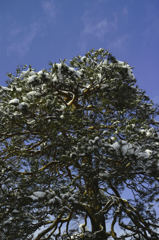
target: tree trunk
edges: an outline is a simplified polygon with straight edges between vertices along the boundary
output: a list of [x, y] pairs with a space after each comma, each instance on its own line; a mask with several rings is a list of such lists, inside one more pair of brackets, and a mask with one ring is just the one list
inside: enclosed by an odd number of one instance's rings
[[90, 216], [91, 224], [92, 228], [92, 232], [100, 231], [102, 226], [103, 230], [104, 232], [106, 230], [105, 225], [105, 220], [104, 216], [101, 216], [99, 217], [94, 214], [94, 216]]
[[[103, 214], [99, 214], [98, 216], [98, 213], [102, 208], [101, 204], [98, 198], [99, 192], [98, 179], [94, 177], [94, 170], [91, 156], [88, 155], [83, 158], [83, 163], [85, 163], [85, 175], [82, 177], [84, 177], [85, 185], [85, 192], [88, 198], [88, 201], [90, 208], [87, 208], [87, 213], [91, 221], [92, 233], [98, 232], [100, 233], [96, 235], [102, 237], [104, 233], [104, 238], [98, 238], [96, 239], [105, 240], [108, 238], [106, 237], [105, 239], [106, 233], [105, 218]], [[87, 171], [92, 173], [91, 175], [86, 175]]]
[[[96, 231], [96, 238], [94, 239], [99, 240], [107, 240], [106, 229], [105, 224], [105, 220], [104, 215], [99, 217], [94, 214], [94, 216], [92, 217], [90, 217], [92, 230], [92, 233], [95, 233]], [[102, 229], [103, 227], [103, 231]]]

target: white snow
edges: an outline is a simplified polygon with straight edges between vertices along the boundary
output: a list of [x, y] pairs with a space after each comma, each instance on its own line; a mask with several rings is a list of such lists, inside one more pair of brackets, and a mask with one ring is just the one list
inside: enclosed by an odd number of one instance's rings
[[35, 201], [38, 200], [38, 197], [36, 197], [33, 195], [28, 196], [34, 201], [35, 199]]
[[94, 141], [98, 141], [100, 139], [97, 135], [94, 139]]
[[43, 73], [47, 79], [48, 77], [49, 79], [49, 73], [45, 72]]
[[75, 72], [76, 70], [72, 67], [68, 67], [68, 68], [71, 72]]
[[132, 144], [122, 140], [121, 142], [117, 142], [117, 141], [110, 145], [108, 146], [112, 147], [115, 151], [118, 151], [120, 149], [123, 156], [127, 154], [128, 154], [130, 155], [135, 153], [135, 148]]
[[18, 107], [19, 107], [20, 110], [26, 108], [30, 107], [29, 106], [29, 104], [25, 102], [21, 102]]
[[48, 87], [47, 86], [46, 84], [42, 84], [41, 87], [42, 90], [44, 90]]
[[35, 191], [33, 194], [34, 196], [38, 198], [42, 198], [45, 197], [46, 193], [42, 191]]
[[118, 61], [118, 64], [120, 65], [124, 65], [126, 64], [122, 61]]
[[16, 88], [17, 93], [18, 92], [21, 92], [22, 90], [22, 88]]
[[133, 144], [127, 143], [126, 143], [122, 146], [121, 150], [123, 155], [128, 154], [133, 154], [134, 153], [134, 149], [132, 145]]
[[33, 193], [33, 194], [29, 196], [32, 200], [38, 200], [40, 198], [44, 198], [46, 195], [46, 193], [42, 191], [36, 191], [34, 192]]
[[23, 98], [22, 96], [22, 98], [24, 102], [28, 101], [28, 98], [24, 96]]
[[19, 116], [19, 112], [18, 111], [14, 111], [13, 115], [15, 116]]
[[153, 136], [154, 130], [155, 129], [151, 128], [150, 129], [146, 131], [146, 136], [149, 137]]
[[67, 66], [70, 71], [74, 73], [77, 77], [80, 77], [81, 76], [81, 72], [80, 71], [76, 71], [73, 67], [69, 67]]
[[31, 71], [29, 69], [25, 71], [23, 71], [21, 72], [20, 77], [23, 77], [27, 74], [29, 74], [27, 73]]
[[128, 69], [128, 74], [130, 78], [135, 79], [135, 77], [130, 67], [130, 66], [126, 69]]
[[45, 72], [44, 68], [43, 70], [41, 70], [38, 72], [36, 73], [39, 75], [46, 75], [44, 76], [49, 77], [49, 73]]
[[66, 109], [66, 105], [62, 104], [61, 103], [60, 110], [62, 111]]
[[99, 177], [104, 178], [108, 178], [108, 176], [110, 176], [109, 172], [107, 171], [103, 172], [105, 173], [99, 173]]
[[30, 75], [35, 75], [35, 72], [34, 71], [30, 71], [29, 74]]
[[18, 213], [20, 212], [16, 209], [15, 209], [11, 212], [14, 213]]
[[123, 145], [121, 149], [123, 155], [125, 155], [128, 151], [128, 144], [124, 145]]
[[54, 199], [50, 199], [48, 203], [50, 204], [54, 203], [55, 200]]
[[108, 64], [108, 60], [106, 58], [103, 62], [103, 65], [107, 65]]
[[81, 71], [76, 71], [76, 73], [77, 77], [81, 77], [82, 73]]
[[37, 92], [35, 91], [31, 91], [27, 93], [27, 97], [29, 98], [33, 97], [37, 95]]
[[57, 82], [58, 80], [56, 74], [53, 74], [52, 77], [52, 82]]
[[145, 152], [147, 155], [147, 157], [150, 157], [152, 153], [152, 150], [148, 149], [146, 149]]
[[148, 129], [139, 129], [139, 132], [142, 134], [146, 134], [147, 137], [149, 137], [153, 136], [154, 130], [155, 129], [152, 128]]
[[84, 61], [86, 58], [86, 56], [82, 56], [84, 57], [81, 57], [81, 61]]
[[57, 63], [56, 66], [58, 67], [58, 71], [57, 75], [60, 80], [64, 79], [63, 78], [63, 75], [61, 73], [62, 63]]
[[[109, 138], [113, 141], [115, 141], [116, 138], [113, 136]], [[103, 131], [106, 133], [107, 133], [107, 131]]]
[[35, 123], [35, 120], [27, 120], [27, 124], [31, 125]]
[[119, 150], [120, 146], [121, 145], [117, 142], [116, 142], [112, 144], [111, 147], [116, 150]]
[[64, 115], [60, 115], [60, 118], [63, 119], [64, 119]]
[[122, 61], [118, 61], [118, 65], [124, 68], [127, 68], [129, 77], [133, 79], [135, 79], [135, 77], [133, 73], [132, 74], [132, 70], [130, 66], [131, 65], [129, 65], [126, 63]]
[[151, 156], [152, 152], [151, 150], [147, 149], [143, 152], [138, 152], [138, 150], [136, 155], [139, 157], [148, 158]]
[[91, 87], [91, 85], [90, 84], [86, 84], [85, 88], [87, 88], [87, 89]]
[[11, 222], [13, 218], [14, 217], [8, 217], [10, 218], [5, 221], [4, 220], [4, 224], [6, 224], [11, 223]]
[[98, 75], [99, 80], [103, 79], [102, 78], [102, 77], [101, 73], [96, 74]]
[[144, 129], [139, 129], [139, 132], [142, 134], [146, 132], [146, 130]]
[[100, 85], [102, 90], [103, 89], [104, 89], [108, 87], [108, 84], [102, 84]]
[[58, 68], [58, 70], [60, 70], [62, 66], [62, 64], [60, 63], [56, 63], [56, 65]]
[[38, 73], [38, 75], [42, 75], [44, 72], [44, 70], [40, 70]]
[[11, 100], [10, 99], [9, 104], [15, 105], [18, 105], [19, 103], [19, 99], [15, 98]]
[[34, 82], [34, 80], [38, 77], [35, 75], [31, 75], [33, 76], [28, 77], [28, 83], [30, 83]]
[[2, 87], [3, 90], [12, 90], [10, 88], [6, 87]]

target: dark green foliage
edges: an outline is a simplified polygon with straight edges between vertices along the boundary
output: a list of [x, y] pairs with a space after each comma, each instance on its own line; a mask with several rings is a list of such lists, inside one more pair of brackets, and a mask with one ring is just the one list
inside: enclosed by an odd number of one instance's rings
[[[10, 79], [7, 83], [7, 87], [0, 87], [0, 178], [1, 182], [0, 193], [0, 236], [1, 240], [54, 239], [62, 240], [71, 239], [94, 239], [98, 240], [105, 239], [123, 239], [127, 240], [144, 239], [159, 239], [158, 226], [157, 198], [159, 189], [158, 183], [159, 179], [159, 123], [155, 120], [158, 115], [159, 111], [143, 90], [139, 89], [131, 68], [128, 64], [117, 60], [106, 50], [89, 51], [84, 57], [79, 56], [74, 58], [67, 64], [65, 60], [58, 64], [50, 64], [50, 69], [37, 72], [31, 67], [18, 68], [16, 75], [9, 74]], [[83, 224], [81, 232], [79, 232], [78, 225], [82, 222]], [[39, 229], [38, 233], [33, 238], [34, 232]]]

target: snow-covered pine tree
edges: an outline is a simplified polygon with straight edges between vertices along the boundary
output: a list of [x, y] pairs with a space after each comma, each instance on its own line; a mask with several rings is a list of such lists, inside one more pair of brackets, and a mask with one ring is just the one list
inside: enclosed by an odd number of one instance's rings
[[[144, 239], [159, 240], [158, 219], [156, 207], [159, 188], [158, 184], [159, 178], [159, 124], [156, 120], [159, 110], [144, 92], [136, 85], [136, 81], [131, 68], [128, 64], [117, 60], [107, 51], [101, 49], [89, 51], [84, 57], [78, 56], [74, 58], [69, 62], [50, 63], [50, 70], [35, 71], [31, 66], [22, 69], [18, 68], [15, 75], [9, 74], [10, 79], [5, 87], [0, 87], [0, 178], [1, 182], [0, 191], [0, 236], [1, 240], [52, 239], [94, 239], [98, 240], [105, 239], [123, 239], [127, 240]], [[77, 222], [82, 223], [82, 232], [78, 232]]]

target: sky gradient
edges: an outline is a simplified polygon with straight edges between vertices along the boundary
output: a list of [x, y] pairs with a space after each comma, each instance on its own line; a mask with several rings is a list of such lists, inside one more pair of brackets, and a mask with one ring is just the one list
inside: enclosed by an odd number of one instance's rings
[[158, 59], [159, 47], [159, 0], [82, 0], [78, 1], [72, 0], [30, 0], [26, 1], [18, 0], [8, 0], [0, 2], [0, 84], [4, 86], [7, 79], [6, 73], [10, 72], [14, 73], [18, 65], [29, 64], [38, 70], [49, 67], [48, 62], [59, 62], [59, 59], [70, 59], [77, 55], [82, 55], [93, 48], [97, 49], [102, 48], [108, 49], [117, 59], [127, 62], [134, 67], [134, 71], [139, 87], [145, 90], [150, 97], [157, 103], [159, 103], [159, 95], [158, 91], [159, 81], [158, 77], [159, 63]]

